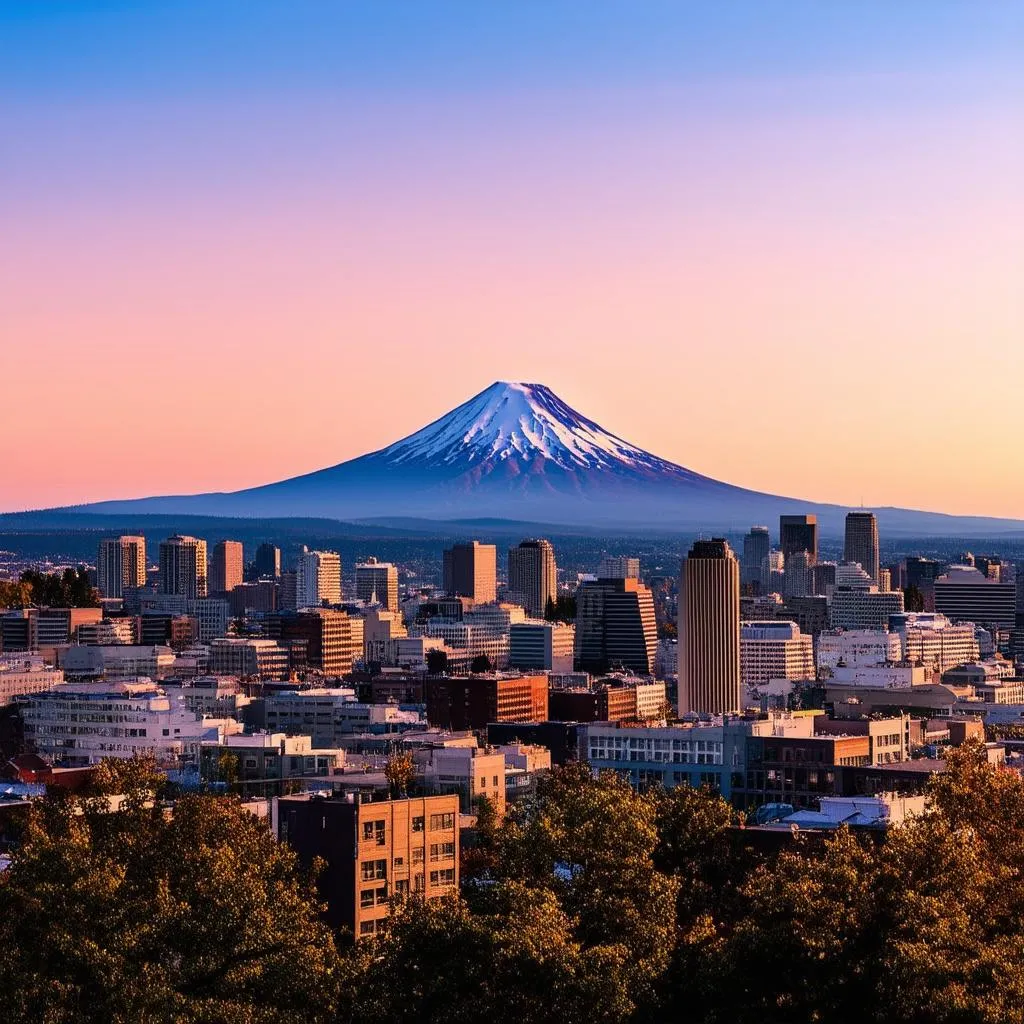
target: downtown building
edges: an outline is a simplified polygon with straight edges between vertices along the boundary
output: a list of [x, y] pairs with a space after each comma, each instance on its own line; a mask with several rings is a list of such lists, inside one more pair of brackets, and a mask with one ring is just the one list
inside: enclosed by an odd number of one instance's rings
[[992, 629], [1013, 629], [1016, 622], [1016, 585], [1012, 582], [1003, 582], [985, 575], [975, 567], [958, 565], [949, 567], [948, 571], [934, 580], [934, 599], [935, 611], [944, 615], [953, 622], [970, 622]]
[[509, 651], [508, 662], [510, 667], [519, 670], [535, 670], [557, 672], [572, 672], [574, 660], [575, 628], [571, 624], [533, 620], [509, 624]]
[[342, 598], [341, 576], [342, 570], [340, 557], [336, 552], [322, 551], [311, 551], [304, 545], [297, 558], [295, 581], [295, 608], [299, 610], [320, 608], [324, 606], [340, 605]]
[[720, 714], [739, 710], [744, 700], [741, 687], [739, 606], [740, 596], [739, 565], [728, 543], [724, 539], [697, 540], [682, 564], [679, 598], [678, 642], [679, 660], [679, 713]]
[[796, 623], [776, 620], [763, 622], [743, 622], [740, 629], [740, 665], [741, 683], [746, 688], [754, 688], [776, 680], [803, 681], [813, 680], [816, 676], [813, 640], [811, 636], [802, 633]]
[[859, 563], [875, 584], [881, 584], [879, 559], [879, 536], [876, 516], [871, 511], [850, 511], [845, 518], [844, 561]]
[[523, 540], [518, 546], [508, 550], [508, 590], [510, 599], [523, 606], [531, 617], [543, 617], [549, 602], [553, 604], [557, 596], [557, 569], [553, 547], [548, 540], [541, 539]]
[[222, 595], [229, 593], [242, 584], [244, 575], [244, 563], [243, 546], [240, 541], [222, 540], [215, 545], [212, 554], [208, 587], [210, 593]]
[[617, 578], [583, 582], [576, 591], [577, 610], [574, 640], [574, 663], [577, 670], [600, 674], [619, 669], [643, 675], [653, 674], [657, 645], [657, 631], [653, 599], [650, 589], [635, 578]]
[[400, 613], [398, 573], [396, 566], [391, 563], [380, 562], [375, 558], [371, 557], [364, 562], [355, 564], [356, 599], [366, 605], [378, 604], [387, 612]]
[[466, 597], [478, 603], [493, 603], [497, 597], [497, 578], [496, 545], [484, 544], [475, 540], [467, 543], [457, 544], [443, 552], [443, 587], [446, 594], [452, 597]]
[[159, 544], [159, 594], [193, 599], [207, 597], [208, 585], [207, 546], [205, 540], [183, 535], [175, 535]]
[[141, 536], [125, 535], [115, 538], [106, 538], [100, 541], [97, 556], [97, 587], [104, 598], [123, 598], [126, 592], [146, 586], [146, 547], [145, 538]]

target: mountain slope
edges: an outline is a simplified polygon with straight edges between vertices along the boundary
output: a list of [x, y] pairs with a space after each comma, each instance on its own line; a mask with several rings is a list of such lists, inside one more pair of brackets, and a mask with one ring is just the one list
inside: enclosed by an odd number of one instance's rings
[[[542, 384], [497, 382], [429, 425], [383, 449], [322, 470], [267, 485], [229, 493], [157, 497], [78, 506], [84, 512], [278, 517], [317, 516], [348, 520], [387, 517], [528, 519], [540, 522], [603, 526], [652, 526], [691, 529], [746, 528], [751, 522], [769, 521], [783, 512], [817, 512], [827, 532], [839, 530], [845, 509], [745, 490], [701, 475], [638, 448], [572, 409]], [[985, 533], [1024, 529], [1024, 524], [1010, 520], [947, 516], [894, 509], [880, 512], [880, 521], [894, 531], [940, 534]]]

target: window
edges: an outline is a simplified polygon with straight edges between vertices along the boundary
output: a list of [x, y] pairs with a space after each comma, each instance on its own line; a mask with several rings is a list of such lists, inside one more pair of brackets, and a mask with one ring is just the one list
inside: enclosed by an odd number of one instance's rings
[[400, 897], [405, 895], [408, 893], [409, 885], [408, 880], [402, 879], [395, 882], [395, 894]]
[[455, 842], [445, 842], [443, 843], [431, 844], [430, 851], [430, 858], [431, 862], [435, 862], [454, 859], [455, 855]]
[[361, 863], [361, 877], [363, 881], [378, 880], [386, 879], [387, 875], [387, 861], [383, 859], [365, 861]]
[[377, 845], [381, 846], [386, 845], [386, 824], [384, 820], [379, 820], [375, 821], [368, 821], [363, 823], [362, 835], [363, 841], [369, 842], [375, 840]]
[[363, 889], [360, 894], [360, 908], [369, 908], [374, 906], [374, 889]]
[[498, 776], [496, 774], [493, 778], [493, 785], [496, 789], [497, 788], [499, 784]]
[[404, 857], [395, 857], [393, 861], [395, 867], [399, 868], [404, 866]]
[[430, 881], [432, 886], [451, 886], [455, 884], [455, 868], [450, 868], [430, 872]]
[[430, 830], [450, 830], [454, 829], [454, 813], [444, 813], [440, 814], [432, 814], [430, 817]]
[[425, 820], [423, 816], [412, 817], [412, 832], [424, 832], [424, 822]]
[[412, 849], [412, 864], [422, 864], [424, 861], [424, 851], [422, 848]]
[[419, 892], [423, 892], [425, 887], [424, 880], [424, 876], [421, 872], [415, 875], [414, 882], [414, 891]]
[[376, 927], [376, 922], [373, 920], [361, 921], [359, 931], [362, 936], [374, 934]]

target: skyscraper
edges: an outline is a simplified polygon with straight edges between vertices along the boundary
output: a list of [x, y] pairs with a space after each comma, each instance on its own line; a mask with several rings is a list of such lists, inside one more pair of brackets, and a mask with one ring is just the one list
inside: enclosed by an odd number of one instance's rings
[[653, 671], [657, 645], [657, 631], [653, 599], [650, 589], [635, 578], [587, 581], [576, 590], [577, 606], [576, 630], [574, 641], [576, 667], [582, 671], [601, 673], [620, 668], [646, 675]]
[[310, 608], [318, 608], [324, 605], [336, 605], [341, 603], [341, 558], [336, 552], [322, 551], [311, 551], [304, 545], [298, 556], [296, 571], [296, 605], [297, 609]]
[[496, 546], [491, 544], [483, 544], [475, 540], [467, 543], [457, 544], [443, 553], [443, 584], [445, 592], [450, 596], [468, 597], [479, 603], [488, 603], [496, 601]]
[[141, 588], [146, 584], [146, 553], [145, 538], [141, 536], [125, 536], [114, 538], [104, 538], [99, 545], [97, 560], [97, 585], [103, 597], [112, 598], [122, 598], [126, 590]]
[[809, 557], [809, 563], [812, 567], [817, 562], [818, 550], [818, 531], [816, 515], [780, 515], [780, 546], [787, 564], [791, 553], [806, 551]]
[[869, 511], [851, 511], [846, 515], [845, 528], [844, 561], [859, 563], [875, 582], [879, 583], [879, 541], [876, 515]]
[[770, 552], [770, 538], [768, 526], [753, 526], [748, 534], [744, 536], [741, 567], [741, 584], [756, 584], [760, 587], [764, 566]]
[[679, 713], [693, 712], [719, 714], [739, 710], [742, 704], [740, 661], [740, 600], [739, 565], [728, 543], [723, 538], [707, 541], [696, 541], [682, 565], [679, 605], [678, 641], [679, 661]]
[[542, 539], [529, 539], [508, 551], [508, 588], [514, 601], [520, 602], [531, 616], [543, 617], [548, 601], [554, 602], [557, 594], [557, 571], [554, 550], [549, 541]]
[[175, 595], [191, 599], [206, 597], [208, 590], [207, 541], [190, 536], [175, 535], [160, 543], [159, 548], [159, 592], [166, 595]]
[[394, 612], [399, 611], [399, 593], [397, 568], [394, 564], [379, 562], [376, 558], [372, 557], [355, 566], [356, 582], [356, 598], [362, 602], [380, 604], [385, 610]]
[[212, 555], [208, 588], [213, 593], [228, 593], [242, 583], [244, 568], [243, 545], [240, 541], [224, 540], [215, 544]]
[[263, 577], [276, 578], [281, 575], [281, 552], [279, 548], [268, 542], [259, 544], [256, 551], [254, 565], [257, 578]]

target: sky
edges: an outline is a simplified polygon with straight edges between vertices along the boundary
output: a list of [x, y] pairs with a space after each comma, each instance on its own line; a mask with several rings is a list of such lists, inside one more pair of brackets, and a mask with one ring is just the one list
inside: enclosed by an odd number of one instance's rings
[[1024, 2], [729, 0], [487, 0], [234, 0], [120, 2], [4, 0], [0, 15], [0, 512], [130, 496], [239, 489], [338, 463], [405, 436], [499, 379], [541, 381], [603, 427], [687, 468], [746, 487], [823, 501], [1024, 517], [1024, 448], [1019, 421], [1024, 341]]

